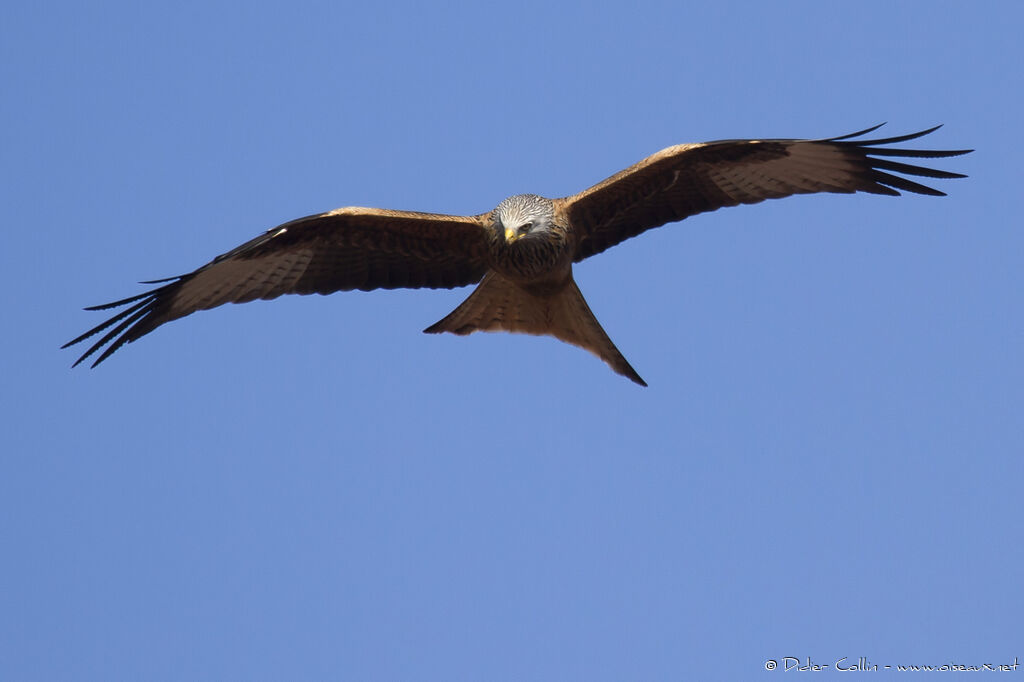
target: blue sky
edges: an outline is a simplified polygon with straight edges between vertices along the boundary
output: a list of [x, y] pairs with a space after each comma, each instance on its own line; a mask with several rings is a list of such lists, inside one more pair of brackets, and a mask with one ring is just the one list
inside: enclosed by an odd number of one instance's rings
[[[1021, 659], [1024, 396], [1020, 199], [1021, 9], [1017, 3], [624, 3], [606, 10], [590, 4], [237, 3], [11, 5], [0, 27], [5, 235], [3, 430], [0, 463], [0, 679], [678, 680], [779, 678], [786, 656], [826, 665], [868, 657], [871, 664], [994, 665]], [[597, 318], [650, 387], [638, 388], [585, 352], [547, 338], [478, 334], [463, 338], [419, 333], [459, 304], [469, 290], [351, 293], [228, 306], [177, 321], [120, 351], [97, 370], [68, 368], [78, 354], [57, 348], [102, 318], [81, 308], [141, 292], [135, 282], [180, 274], [287, 219], [350, 204], [466, 214], [487, 211], [509, 194], [569, 195], [670, 144], [737, 137], [823, 137], [885, 122], [891, 135], [945, 123], [922, 146], [978, 151], [935, 164], [971, 177], [935, 183], [949, 198], [816, 195], [721, 211], [655, 230], [576, 267], [576, 278]]]

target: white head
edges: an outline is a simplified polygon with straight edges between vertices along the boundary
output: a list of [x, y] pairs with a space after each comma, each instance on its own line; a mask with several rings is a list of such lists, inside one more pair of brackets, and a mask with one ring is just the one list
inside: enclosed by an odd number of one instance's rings
[[520, 194], [505, 199], [498, 205], [495, 212], [496, 220], [496, 227], [503, 233], [507, 243], [511, 243], [527, 235], [543, 233], [552, 226], [553, 217], [553, 202], [549, 199], [531, 194]]

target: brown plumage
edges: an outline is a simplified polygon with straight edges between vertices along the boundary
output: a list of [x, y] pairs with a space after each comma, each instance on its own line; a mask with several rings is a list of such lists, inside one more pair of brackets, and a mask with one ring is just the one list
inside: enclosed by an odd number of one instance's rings
[[938, 196], [945, 194], [896, 174], [948, 179], [964, 175], [874, 157], [942, 158], [964, 154], [972, 150], [938, 151], [880, 147], [924, 136], [938, 127], [908, 135], [872, 140], [851, 140], [877, 127], [849, 135], [821, 140], [732, 140], [674, 146], [657, 153], [578, 194], [553, 200], [533, 195], [513, 195], [490, 212], [470, 217], [350, 207], [287, 222], [219, 257], [188, 275], [146, 283], [163, 285], [148, 292], [86, 310], [129, 307], [63, 346], [70, 346], [110, 329], [76, 361], [75, 366], [109, 343], [93, 364], [94, 368], [124, 344], [138, 339], [170, 320], [223, 304], [275, 298], [283, 294], [326, 294], [341, 290], [389, 288], [451, 288], [480, 282], [468, 299], [425, 332], [509, 331], [552, 336], [594, 352], [620, 374], [646, 386], [601, 328], [572, 278], [572, 264], [652, 228], [706, 211], [803, 193], [859, 191], [899, 196], [899, 190]]

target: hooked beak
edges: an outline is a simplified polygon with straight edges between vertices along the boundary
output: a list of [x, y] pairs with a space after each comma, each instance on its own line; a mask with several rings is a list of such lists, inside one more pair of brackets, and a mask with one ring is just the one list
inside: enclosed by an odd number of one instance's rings
[[507, 243], [511, 243], [517, 240], [522, 236], [520, 232], [516, 229], [509, 227], [505, 227], [505, 238]]

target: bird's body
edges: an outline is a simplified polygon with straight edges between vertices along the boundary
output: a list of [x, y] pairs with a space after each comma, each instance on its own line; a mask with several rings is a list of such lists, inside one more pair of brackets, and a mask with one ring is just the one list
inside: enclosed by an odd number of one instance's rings
[[69, 346], [113, 327], [74, 364], [78, 364], [110, 341], [93, 366], [100, 363], [123, 344], [140, 338], [165, 322], [226, 303], [275, 298], [285, 293], [326, 294], [341, 290], [411, 287], [448, 288], [479, 283], [473, 293], [450, 314], [424, 331], [429, 332], [509, 331], [552, 336], [594, 352], [615, 370], [639, 384], [646, 385], [603, 331], [572, 278], [573, 264], [653, 227], [722, 207], [803, 193], [821, 192], [899, 194], [898, 189], [921, 194], [944, 194], [893, 173], [952, 179], [963, 175], [873, 157], [950, 157], [970, 151], [911, 150], [877, 146], [918, 138], [935, 130], [879, 140], [848, 141], [875, 128], [850, 135], [822, 140], [732, 140], [670, 147], [574, 196], [551, 199], [529, 194], [510, 196], [490, 212], [469, 217], [350, 207], [287, 222], [217, 258], [192, 273], [158, 282], [163, 286], [137, 296], [92, 308], [97, 311], [130, 304], [128, 308], [65, 345]]

